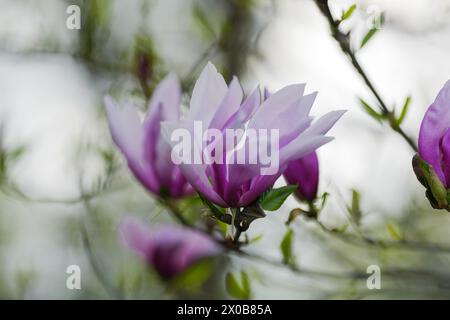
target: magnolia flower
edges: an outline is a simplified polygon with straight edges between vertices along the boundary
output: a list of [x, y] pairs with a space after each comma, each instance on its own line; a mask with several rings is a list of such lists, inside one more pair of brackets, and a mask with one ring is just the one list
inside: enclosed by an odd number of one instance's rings
[[283, 175], [288, 183], [289, 184], [299, 184], [294, 194], [301, 200], [305, 200], [309, 202], [313, 201], [317, 196], [319, 177], [319, 165], [317, 156], [316, 152], [313, 152], [297, 160], [291, 161], [288, 165], [286, 169], [283, 173]]
[[419, 149], [419, 153], [423, 160], [433, 167], [436, 174], [442, 183], [446, 188], [450, 188], [450, 79], [440, 91], [435, 100], [427, 110], [421, 124], [418, 143]]
[[149, 103], [149, 110], [145, 120], [141, 121], [134, 105], [128, 104], [118, 105], [111, 97], [106, 96], [104, 101], [110, 130], [113, 140], [125, 156], [129, 167], [137, 179], [150, 191], [159, 196], [169, 196], [173, 198], [179, 198], [189, 194], [193, 191], [179, 169], [171, 160], [171, 148], [160, 135], [160, 122], [164, 120], [174, 121], [179, 118], [181, 91], [177, 78], [173, 75], [168, 75], [156, 88]]
[[[345, 111], [332, 111], [313, 123], [309, 113], [317, 93], [304, 95], [305, 84], [296, 84], [285, 87], [263, 100], [258, 87], [245, 99], [238, 79], [234, 78], [228, 86], [212, 64], [208, 63], [202, 72], [194, 87], [187, 116], [181, 121], [173, 121], [163, 122], [162, 126], [165, 138], [175, 147], [177, 142], [172, 135], [182, 128], [194, 136], [196, 124], [200, 122], [203, 129], [212, 129], [225, 135], [227, 129], [241, 129], [245, 131], [264, 129], [277, 130], [279, 139], [275, 144], [269, 142], [269, 147], [277, 152], [277, 170], [270, 174], [261, 174], [264, 164], [260, 161], [255, 164], [251, 162], [237, 164], [229, 159], [234, 159], [239, 150], [237, 146], [252, 147], [248, 135], [244, 134], [239, 141], [229, 147], [227, 142], [223, 144], [223, 151], [222, 163], [213, 162], [189, 163], [178, 160], [181, 170], [188, 181], [201, 195], [219, 206], [236, 208], [250, 205], [273, 184], [286, 168], [289, 162], [300, 159], [333, 139], [325, 135]], [[205, 158], [205, 147], [201, 141], [195, 140], [189, 151], [196, 158]], [[171, 155], [177, 157], [176, 152]]]
[[124, 218], [119, 227], [120, 234], [123, 242], [128, 248], [138, 254], [146, 263], [154, 268], [162, 278], [169, 279], [184, 271], [197, 262], [205, 258], [217, 255], [220, 251], [218, 245], [209, 237], [202, 233], [189, 229], [178, 226], [171, 225], [161, 226], [157, 229], [151, 228], [141, 220], [131, 217]]
[[427, 110], [421, 124], [419, 135], [419, 153], [413, 158], [413, 167], [418, 179], [427, 189], [426, 195], [434, 208], [450, 210], [447, 192], [450, 187], [450, 79], [440, 91], [435, 100]]

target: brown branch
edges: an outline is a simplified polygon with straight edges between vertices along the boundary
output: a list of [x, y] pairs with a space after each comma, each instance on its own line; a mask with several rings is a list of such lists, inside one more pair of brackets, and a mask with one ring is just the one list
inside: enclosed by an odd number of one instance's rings
[[321, 12], [325, 17], [330, 27], [332, 37], [337, 41], [342, 51], [349, 59], [352, 65], [363, 80], [365, 84], [372, 93], [378, 102], [382, 115], [387, 119], [392, 130], [398, 133], [416, 153], [418, 150], [415, 141], [404, 132], [400, 125], [396, 123], [394, 110], [389, 109], [379, 93], [360, 64], [354, 52], [350, 46], [350, 38], [349, 33], [343, 33], [339, 28], [339, 22], [334, 19], [332, 15], [328, 4], [328, 0], [313, 0]]

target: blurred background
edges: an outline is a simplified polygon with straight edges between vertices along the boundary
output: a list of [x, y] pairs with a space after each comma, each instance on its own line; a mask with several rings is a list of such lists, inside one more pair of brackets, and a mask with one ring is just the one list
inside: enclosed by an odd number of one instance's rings
[[[359, 97], [374, 105], [376, 101], [331, 35], [328, 23], [312, 0], [196, 0], [89, 0], [0, 0], [0, 125], [1, 129], [0, 216], [0, 298], [41, 299], [175, 298], [181, 296], [165, 287], [158, 277], [119, 243], [116, 230], [120, 217], [131, 213], [156, 224], [171, 219], [130, 174], [119, 153], [114, 149], [107, 127], [102, 101], [106, 92], [124, 100], [132, 100], [144, 110], [146, 98], [158, 81], [169, 71], [177, 72], [187, 93], [192, 89], [193, 82], [208, 60], [216, 64], [227, 80], [238, 74], [247, 94], [259, 83], [272, 91], [292, 83], [307, 83], [307, 92], [319, 91], [312, 114], [318, 116], [335, 109], [350, 110], [330, 133], [337, 139], [319, 150], [321, 176], [320, 191], [330, 193], [320, 220], [331, 232], [306, 219], [297, 219], [292, 226], [295, 235], [293, 245], [300, 273], [255, 260], [228, 256], [204, 289], [190, 294], [194, 297], [227, 298], [224, 282], [225, 270], [246, 271], [251, 278], [251, 297], [263, 299], [350, 298], [450, 298], [450, 255], [449, 214], [431, 209], [411, 169], [412, 151], [404, 140], [387, 126], [376, 122], [360, 106]], [[422, 116], [450, 75], [450, 0], [374, 0], [346, 1], [329, 1], [333, 14], [337, 17], [356, 2], [356, 11], [339, 27], [351, 31], [351, 46], [357, 49], [369, 29], [374, 14], [383, 14], [384, 20], [380, 30], [355, 54], [387, 105], [400, 110], [407, 96], [411, 96], [411, 103], [403, 124], [405, 132], [416, 141]], [[285, 222], [290, 211], [299, 205], [292, 196], [280, 209], [253, 223], [249, 237], [263, 236], [247, 250], [274, 260], [281, 260], [279, 245], [286, 231]], [[365, 274], [368, 265], [379, 265], [382, 276], [381, 290], [368, 290], [365, 279], [355, 274]], [[66, 289], [67, 265], [80, 265], [82, 277], [82, 290]], [[66, 25], [69, 5], [80, 6], [81, 30], [70, 30]], [[361, 215], [356, 226], [348, 220], [353, 205]], [[375, 245], [360, 235], [380, 239]], [[85, 194], [95, 195], [89, 202], [81, 200]]]

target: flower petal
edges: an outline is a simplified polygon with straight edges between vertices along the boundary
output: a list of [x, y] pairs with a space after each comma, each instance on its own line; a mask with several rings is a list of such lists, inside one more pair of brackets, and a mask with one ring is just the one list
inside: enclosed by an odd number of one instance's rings
[[227, 92], [217, 111], [214, 115], [209, 128], [214, 128], [221, 129], [230, 117], [240, 108], [241, 102], [243, 98], [243, 92], [240, 84], [237, 78], [233, 76], [233, 79], [230, 84]]
[[226, 128], [232, 129], [243, 128], [245, 124], [255, 112], [259, 106], [261, 102], [261, 95], [259, 87], [257, 87], [244, 101], [240, 107], [227, 121], [223, 126], [222, 130]]
[[[197, 191], [212, 201], [221, 206], [226, 207], [226, 205], [222, 198], [215, 191], [207, 175], [206, 176], [207, 167], [204, 163], [196, 164], [194, 159], [201, 159], [202, 152], [201, 151], [201, 146], [198, 145], [200, 141], [195, 141], [193, 130], [194, 122], [184, 121], [180, 121], [176, 122], [162, 122], [161, 125], [163, 138], [170, 144], [173, 149], [178, 143], [172, 140], [172, 133], [176, 130], [186, 130], [186, 133], [189, 133], [190, 145], [191, 149], [190, 152], [191, 156], [187, 164], [181, 160], [183, 159], [175, 159], [178, 166], [186, 179]], [[170, 156], [178, 157], [177, 153], [173, 152]], [[187, 148], [189, 146], [183, 146], [183, 148]], [[188, 150], [182, 150], [185, 152]]]
[[279, 173], [272, 175], [267, 175], [255, 177], [252, 181], [250, 186], [246, 192], [242, 195], [239, 201], [239, 206], [245, 207], [249, 205], [255, 201], [260, 195], [273, 185], [280, 176], [282, 171], [285, 167], [281, 167]]
[[276, 92], [265, 100], [257, 110], [254, 115], [250, 120], [249, 125], [250, 128], [267, 128], [269, 127], [268, 123], [270, 123], [276, 115], [282, 112], [293, 103], [301, 99], [305, 88], [305, 84], [293, 84], [285, 87]]
[[440, 145], [441, 139], [446, 133], [450, 126], [450, 80], [448, 80], [437, 96], [435, 100], [431, 105], [426, 112], [421, 125], [418, 142], [419, 153], [424, 160], [432, 166], [440, 180], [445, 184], [446, 181], [444, 173], [441, 166], [441, 162]]
[[132, 217], [126, 217], [119, 223], [119, 231], [121, 238], [123, 242], [128, 248], [136, 253], [143, 258], [147, 260], [147, 262], [151, 262], [151, 257], [153, 256], [154, 244], [154, 236], [152, 230], [145, 224], [139, 219]]
[[165, 77], [155, 89], [149, 103], [149, 111], [148, 115], [151, 119], [151, 114], [158, 105], [161, 104], [163, 109], [162, 110], [163, 114], [162, 119], [166, 121], [175, 121], [179, 119], [180, 108], [181, 100], [181, 89], [180, 84], [175, 74], [171, 73]]
[[332, 111], [326, 114], [314, 122], [313, 123], [310, 127], [303, 132], [304, 135], [313, 135], [322, 134], [322, 135], [326, 134], [343, 115], [347, 111], [345, 110], [338, 110], [336, 111]]
[[135, 108], [131, 105], [127, 104], [123, 106], [119, 106], [111, 97], [107, 96], [105, 98], [105, 107], [109, 126], [113, 140], [122, 152], [127, 160], [130, 169], [136, 177], [146, 188], [155, 193], [159, 193], [159, 184], [158, 180], [154, 174], [144, 162], [143, 139], [143, 132], [141, 122]]
[[105, 96], [104, 101], [107, 118], [112, 138], [115, 143], [124, 154], [128, 160], [139, 162], [142, 158], [142, 133], [141, 122], [137, 113], [136, 108], [129, 104], [125, 104], [124, 106], [120, 106], [109, 96]]
[[306, 135], [303, 133], [297, 138], [286, 146], [280, 150], [280, 164], [286, 164], [291, 161], [301, 158], [314, 151], [321, 146], [333, 140], [333, 138], [321, 135]]
[[450, 185], [450, 129], [448, 129], [446, 133], [442, 139], [441, 138], [440, 148], [442, 155], [442, 163], [441, 167], [442, 167], [445, 178], [445, 182], [447, 182], [443, 184], [448, 188]]
[[189, 114], [187, 119], [192, 121], [197, 120], [203, 121], [204, 128], [208, 128], [210, 123], [220, 104], [224, 98], [228, 88], [221, 74], [219, 74], [213, 64], [208, 63], [202, 72], [194, 87], [190, 104]]

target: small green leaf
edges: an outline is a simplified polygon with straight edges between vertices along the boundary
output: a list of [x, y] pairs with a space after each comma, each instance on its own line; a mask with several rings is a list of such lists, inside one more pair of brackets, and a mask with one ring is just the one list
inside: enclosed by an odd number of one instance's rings
[[360, 224], [361, 216], [362, 218], [362, 213], [360, 209], [360, 195], [358, 191], [354, 189], [352, 191], [352, 199], [351, 206], [347, 208], [349, 213], [351, 217], [355, 222], [358, 226]]
[[351, 5], [344, 13], [343, 13], [341, 18], [341, 22], [351, 17], [351, 16], [356, 8], [356, 4]]
[[258, 200], [258, 201], [260, 204], [273, 189], [273, 186], [270, 187], [262, 193]]
[[408, 111], [409, 106], [411, 101], [411, 96], [408, 96], [405, 101], [400, 115], [398, 119], [397, 120], [397, 125], [401, 125]]
[[212, 260], [208, 259], [205, 259], [194, 264], [171, 280], [171, 285], [176, 286], [180, 288], [198, 288], [207, 281], [212, 274], [214, 270]]
[[283, 263], [291, 266], [295, 266], [295, 258], [293, 254], [293, 237], [294, 235], [292, 229], [289, 228], [285, 234], [280, 244], [280, 249], [282, 254], [283, 262]]
[[225, 281], [226, 281], [226, 289], [229, 294], [233, 297], [237, 299], [241, 299], [246, 300], [250, 298], [251, 293], [250, 286], [250, 282], [248, 276], [245, 272], [241, 271], [241, 283], [239, 283], [238, 279], [231, 273], [227, 273]]
[[320, 206], [321, 210], [324, 208], [329, 195], [331, 195], [327, 192], [324, 192], [321, 197], [321, 204]]
[[363, 48], [368, 42], [379, 30], [378, 28], [373, 28], [369, 30], [364, 37], [361, 43], [360, 48]]
[[273, 189], [272, 189], [260, 200], [260, 204], [263, 209], [269, 211], [274, 211], [280, 208], [289, 195], [293, 193], [296, 189], [298, 185], [287, 185], [289, 186], [284, 186], [279, 188]]
[[385, 116], [379, 113], [372, 108], [367, 102], [360, 98], [359, 100], [361, 105], [366, 112], [372, 117], [376, 120], [380, 122], [384, 119], [385, 119]]
[[263, 234], [260, 234], [254, 237], [249, 240], [249, 244], [255, 243], [259, 241], [263, 238]]
[[391, 238], [398, 241], [403, 240], [403, 234], [400, 229], [398, 225], [393, 221], [389, 221], [386, 226], [388, 234], [392, 237]]

